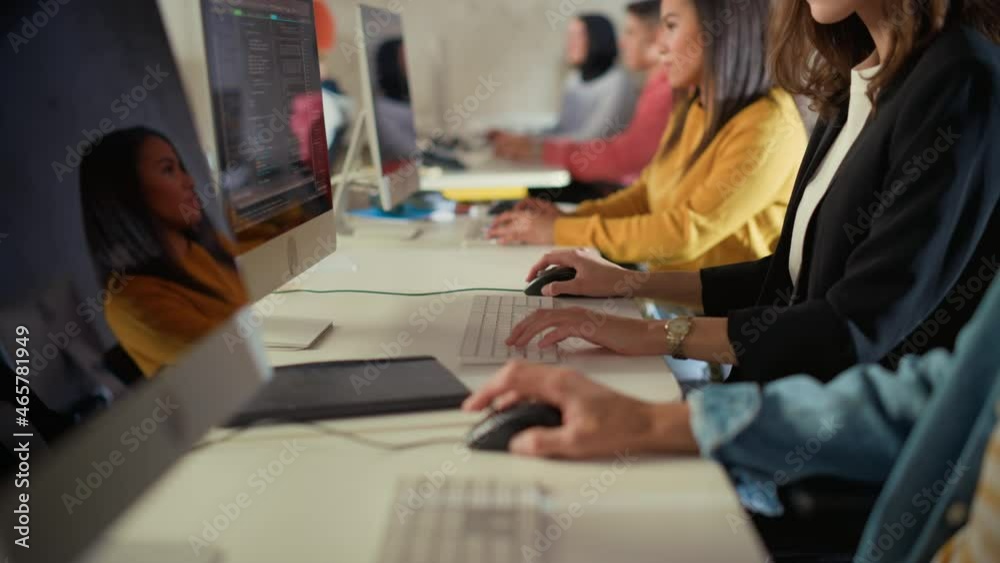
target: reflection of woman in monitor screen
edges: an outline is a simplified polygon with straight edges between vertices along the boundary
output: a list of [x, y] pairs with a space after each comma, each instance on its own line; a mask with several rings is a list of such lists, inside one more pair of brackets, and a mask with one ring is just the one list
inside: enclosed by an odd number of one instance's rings
[[100, 281], [110, 295], [105, 312], [106, 320], [119, 341], [147, 377], [169, 364], [187, 347], [229, 317], [248, 300], [235, 267], [231, 243], [216, 232], [204, 214], [192, 180], [171, 142], [163, 134], [141, 127], [118, 131], [103, 138], [82, 161], [80, 173], [81, 197], [87, 241]]
[[402, 38], [389, 38], [381, 43], [376, 53], [374, 84], [374, 99], [378, 140], [383, 164], [414, 157], [417, 150], [414, 116], [411, 104], [408, 78], [406, 68], [405, 49]]

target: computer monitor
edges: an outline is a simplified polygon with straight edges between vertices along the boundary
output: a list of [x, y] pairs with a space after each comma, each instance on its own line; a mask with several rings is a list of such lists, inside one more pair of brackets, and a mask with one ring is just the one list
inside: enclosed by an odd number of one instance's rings
[[[13, 0], [0, 17], [1, 29], [17, 31], [19, 44], [0, 53], [3, 72], [18, 79], [7, 83], [0, 113], [5, 132], [2, 139], [0, 213], [0, 376], [4, 379], [0, 405], [0, 465], [4, 474], [0, 483], [0, 559], [19, 563], [76, 561], [207, 429], [224, 421], [258, 390], [270, 371], [250, 320], [249, 300], [233, 259], [235, 249], [217, 199], [208, 196], [212, 183], [154, 0], [51, 3], [55, 14], [43, 11], [36, 0]], [[180, 554], [191, 554], [186, 538], [179, 537]]]
[[239, 263], [245, 274], [252, 298], [261, 299], [331, 253], [336, 249], [336, 235], [332, 215], [333, 206], [324, 118], [313, 0], [201, 0], [203, 29], [213, 117], [215, 146], [208, 152], [216, 155], [219, 183], [228, 203], [233, 229], [240, 248]]
[[365, 130], [371, 151], [374, 170], [381, 173], [377, 183], [381, 208], [388, 212], [420, 190], [419, 164], [420, 160], [413, 110], [410, 95], [409, 66], [406, 55], [402, 19], [399, 13], [362, 4], [358, 6], [357, 28], [363, 38], [359, 60], [362, 83], [361, 106], [365, 116]]
[[[253, 300], [261, 300], [335, 251], [337, 244], [327, 145], [313, 1], [307, 0], [200, 0], [208, 91], [188, 91], [197, 98], [206, 95], [211, 99], [214, 133], [208, 153], [216, 156], [217, 177], [240, 250], [238, 260]], [[329, 319], [290, 318], [271, 314], [263, 321], [263, 339], [270, 348], [306, 349], [332, 326]], [[192, 57], [194, 68], [199, 58]]]

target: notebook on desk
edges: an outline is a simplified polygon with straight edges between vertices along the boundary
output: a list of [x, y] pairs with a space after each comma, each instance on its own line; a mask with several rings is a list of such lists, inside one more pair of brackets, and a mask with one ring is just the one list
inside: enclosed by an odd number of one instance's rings
[[232, 427], [261, 423], [280, 423], [457, 408], [469, 394], [469, 390], [446, 368], [432, 357], [407, 357], [407, 358], [325, 362], [275, 367], [273, 379], [226, 425]]

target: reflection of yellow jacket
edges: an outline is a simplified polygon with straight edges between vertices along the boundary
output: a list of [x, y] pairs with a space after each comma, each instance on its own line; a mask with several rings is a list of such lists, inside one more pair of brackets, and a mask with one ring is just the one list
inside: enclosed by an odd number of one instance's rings
[[180, 265], [187, 274], [204, 286], [212, 290], [215, 294], [205, 294], [174, 281], [154, 276], [125, 277], [123, 282], [109, 283], [108, 290], [111, 295], [105, 313], [107, 322], [124, 349], [133, 359], [147, 377], [153, 376], [160, 368], [172, 364], [185, 349], [232, 316], [236, 310], [248, 302], [247, 294], [238, 274], [231, 264], [221, 264], [202, 246], [194, 243]]
[[594, 246], [614, 261], [649, 263], [652, 269], [697, 270], [706, 267], [753, 260], [770, 254], [777, 240], [793, 185], [807, 142], [805, 130], [793, 98], [781, 89], [773, 89], [769, 96], [750, 105], [728, 122], [689, 170], [683, 172], [689, 157], [700, 142], [705, 128], [706, 113], [698, 103], [692, 105], [679, 143], [666, 155], [662, 147], [636, 183], [605, 199], [583, 204], [572, 217], [558, 219], [555, 226], [555, 243], [567, 246]]

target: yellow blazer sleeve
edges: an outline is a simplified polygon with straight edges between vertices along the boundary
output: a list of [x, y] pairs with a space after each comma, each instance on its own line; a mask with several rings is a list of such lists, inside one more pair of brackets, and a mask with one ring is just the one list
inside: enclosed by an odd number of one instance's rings
[[[108, 324], [123, 347], [133, 358], [148, 378], [161, 368], [170, 365], [192, 344], [218, 326], [225, 318], [214, 317], [199, 309], [181, 295], [157, 281], [149, 281], [138, 287], [130, 287], [124, 292], [111, 298], [105, 312]], [[141, 280], [134, 280], [137, 286]]]
[[642, 172], [637, 180], [632, 184], [603, 199], [583, 202], [570, 217], [577, 217], [595, 215], [614, 217], [627, 216], [645, 212], [649, 210], [646, 186], [649, 173], [647, 167]]
[[[733, 119], [716, 138], [719, 148], [709, 172], [683, 204], [654, 213], [642, 213], [627, 217], [594, 216], [568, 220], [561, 226], [557, 221], [557, 234], [567, 230], [575, 235], [572, 245], [596, 247], [612, 260], [624, 262], [645, 262], [686, 263], [696, 259], [717, 245], [777, 201], [787, 199], [805, 148], [805, 135], [800, 122], [783, 119], [775, 109], [765, 112], [749, 112]], [[563, 244], [557, 235], [556, 244]]]

